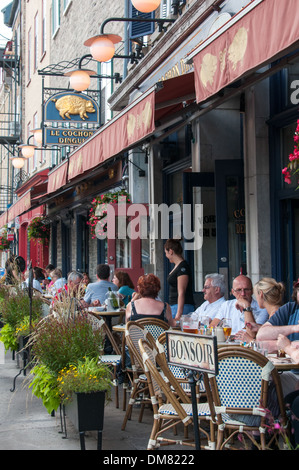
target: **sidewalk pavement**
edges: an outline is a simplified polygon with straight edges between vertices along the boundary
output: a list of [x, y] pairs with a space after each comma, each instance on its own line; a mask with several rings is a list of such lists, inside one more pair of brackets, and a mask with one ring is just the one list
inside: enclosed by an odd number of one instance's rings
[[[59, 409], [54, 417], [49, 415], [41, 400], [35, 397], [25, 383], [29, 378], [21, 373], [15, 380], [15, 389], [12, 393], [14, 379], [21, 369], [17, 359], [13, 360], [10, 350], [4, 356], [3, 343], [0, 343], [0, 450], [80, 450], [79, 434], [67, 419], [67, 439], [61, 432], [60, 416]], [[128, 421], [125, 431], [120, 430], [125, 413], [122, 408], [122, 389], [120, 389], [120, 407], [116, 409], [114, 400], [106, 406], [105, 413], [102, 446], [102, 451], [146, 451], [153, 420], [151, 409], [145, 409], [142, 423], [138, 422], [139, 408], [133, 410], [132, 420]], [[85, 440], [86, 450], [97, 450], [97, 436], [95, 432], [87, 432]], [[184, 453], [189, 452], [189, 447], [183, 447]], [[176, 446], [177, 450], [181, 452], [182, 446]], [[112, 390], [112, 398], [114, 399], [114, 390]], [[173, 448], [167, 446], [167, 451]]]

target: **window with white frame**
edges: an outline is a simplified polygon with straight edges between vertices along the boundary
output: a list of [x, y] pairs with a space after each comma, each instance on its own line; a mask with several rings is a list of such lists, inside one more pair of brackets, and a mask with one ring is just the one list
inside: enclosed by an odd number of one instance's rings
[[52, 0], [52, 35], [55, 35], [60, 25], [60, 0]]
[[[111, 95], [113, 90], [113, 80], [106, 78], [101, 78], [101, 97], [104, 99], [101, 103], [101, 109], [104, 109], [104, 113], [101, 113], [101, 123], [104, 124], [108, 120], [112, 119], [112, 113], [108, 104], [108, 99]], [[101, 63], [101, 69], [100, 74], [104, 76], [112, 76], [112, 61]]]
[[[39, 151], [37, 151], [35, 150], [33, 157], [33, 169], [35, 170], [37, 168], [38, 156]], [[33, 129], [35, 129], [39, 127], [38, 122], [38, 115], [39, 114], [35, 113], [33, 119]], [[32, 134], [31, 131], [29, 135]], [[32, 140], [34, 140], [33, 138]]]
[[172, 11], [171, 10], [171, 6], [172, 0], [162, 0], [160, 6], [160, 18], [166, 18], [170, 16]]
[[46, 1], [48, 0], [42, 0], [42, 22], [41, 41], [41, 52], [42, 56], [45, 54], [46, 50], [46, 41], [47, 33], [46, 14]]
[[[34, 168], [31, 168], [31, 162], [32, 158], [28, 158], [27, 161], [27, 171], [30, 175], [30, 171]], [[27, 124], [27, 137], [26, 142], [30, 134], [31, 124], [29, 121]]]
[[28, 37], [27, 35], [28, 41], [27, 59], [27, 80], [30, 81], [31, 79], [31, 72], [32, 74], [31, 65], [31, 27], [28, 31]]
[[63, 0], [63, 10], [64, 14], [66, 13], [68, 8], [71, 3], [72, 0]]
[[39, 19], [38, 17], [38, 13], [36, 13], [34, 20], [34, 70], [37, 70], [38, 66], [39, 57], [38, 56], [38, 48], [39, 44], [38, 37], [39, 32], [38, 23]]

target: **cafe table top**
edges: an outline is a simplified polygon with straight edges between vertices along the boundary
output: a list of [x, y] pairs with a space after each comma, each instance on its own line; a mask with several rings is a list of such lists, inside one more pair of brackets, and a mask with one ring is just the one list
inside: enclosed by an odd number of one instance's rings
[[89, 312], [93, 313], [95, 316], [100, 317], [109, 317], [122, 316], [125, 314], [125, 310], [121, 310], [105, 311], [100, 311], [89, 309]]
[[267, 357], [273, 364], [277, 370], [283, 371], [287, 371], [297, 369], [299, 369], [299, 364], [295, 362], [288, 356], [284, 357], [285, 358], [279, 357], [276, 356], [278, 355], [274, 353], [272, 354], [268, 354]]
[[112, 328], [113, 331], [122, 332], [126, 331], [125, 330], [125, 326], [127, 325], [123, 324], [116, 324], [118, 325], [113, 325]]
[[[271, 353], [266, 356], [273, 364], [277, 370], [282, 371], [287, 371], [297, 369], [299, 369], [299, 364], [294, 362], [289, 356], [288, 356], [284, 358], [277, 357], [277, 353]], [[239, 346], [239, 343], [231, 342], [220, 342], [222, 343], [218, 343], [218, 348], [220, 348], [232, 346]]]

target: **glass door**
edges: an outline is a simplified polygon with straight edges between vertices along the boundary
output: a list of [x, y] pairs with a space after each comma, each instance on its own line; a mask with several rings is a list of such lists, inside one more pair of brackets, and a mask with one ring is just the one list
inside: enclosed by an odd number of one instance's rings
[[243, 166], [243, 160], [220, 160], [215, 162], [216, 209], [217, 255], [218, 272], [224, 274], [227, 280], [227, 294], [228, 296], [232, 286], [233, 279], [241, 273], [247, 274], [246, 257], [246, 238], [245, 215], [244, 185]]
[[288, 295], [287, 297], [291, 298], [293, 282], [298, 279], [299, 275], [299, 199], [288, 199], [282, 201], [282, 240], [283, 240], [281, 253], [282, 267], [282, 278], [286, 286]]
[[[193, 274], [193, 289], [196, 307], [203, 302], [203, 288], [205, 275], [212, 273], [217, 272], [216, 241], [216, 213], [215, 198], [214, 173], [183, 172], [183, 201], [184, 205], [191, 205], [193, 214], [195, 204], [202, 204], [202, 247], [198, 249], [184, 250], [184, 256], [191, 267]], [[194, 221], [192, 221], [191, 231], [195, 231]]]

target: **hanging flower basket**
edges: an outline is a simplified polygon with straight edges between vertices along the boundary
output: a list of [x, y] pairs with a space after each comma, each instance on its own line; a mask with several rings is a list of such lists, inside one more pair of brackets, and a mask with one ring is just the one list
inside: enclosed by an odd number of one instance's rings
[[45, 224], [45, 218], [41, 217], [37, 217], [32, 220], [28, 226], [27, 232], [28, 234], [28, 240], [34, 240], [39, 242], [40, 243], [45, 245], [48, 244], [50, 236], [50, 226]]
[[[282, 169], [282, 173], [284, 177], [284, 181], [288, 184], [292, 184], [292, 176], [294, 176], [298, 173], [299, 169], [298, 163], [299, 157], [299, 120], [297, 120], [297, 126], [293, 137], [294, 143], [294, 149], [293, 153], [289, 154], [289, 162], [288, 166]], [[299, 187], [299, 179], [297, 182], [298, 184], [296, 188], [296, 191]]]
[[107, 231], [107, 222], [106, 217], [108, 204], [131, 203], [130, 195], [124, 190], [112, 193], [112, 192], [103, 194], [93, 199], [92, 203], [92, 207], [90, 210], [89, 219], [87, 223], [91, 228], [91, 232], [92, 238], [96, 238], [97, 235], [101, 235]]
[[1, 236], [0, 237], [0, 251], [4, 251], [9, 250], [11, 242], [7, 239], [7, 234], [6, 232]]

